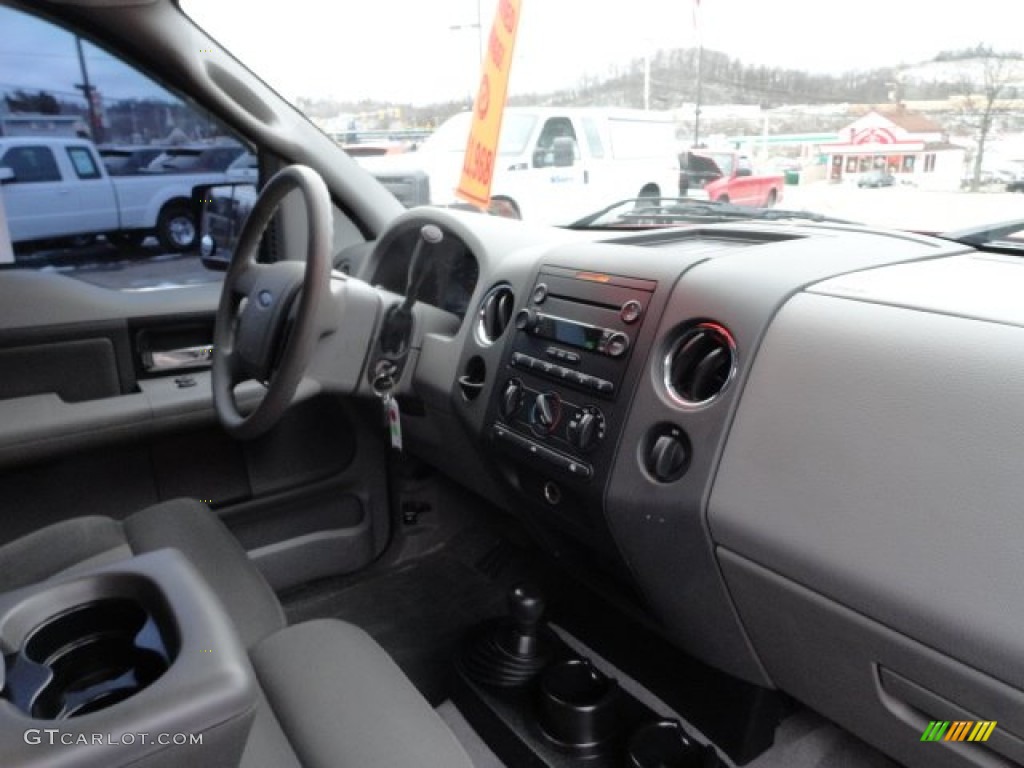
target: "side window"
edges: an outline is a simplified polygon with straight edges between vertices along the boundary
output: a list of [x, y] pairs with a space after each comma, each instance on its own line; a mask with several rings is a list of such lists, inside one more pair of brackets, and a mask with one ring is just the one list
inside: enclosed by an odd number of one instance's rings
[[596, 159], [600, 159], [604, 157], [604, 148], [597, 122], [592, 118], [583, 118], [583, 126], [587, 143], [591, 157]]
[[15, 175], [11, 183], [51, 182], [61, 180], [61, 175], [54, 157], [52, 150], [45, 146], [23, 146], [12, 148], [6, 151], [0, 161], [0, 165], [11, 168]]
[[534, 152], [533, 163], [535, 167], [550, 167], [560, 164], [572, 165], [572, 163], [556, 163], [556, 143], [558, 139], [567, 139], [571, 140], [572, 157], [574, 161], [579, 159], [579, 152], [576, 134], [571, 122], [568, 118], [560, 117], [554, 117], [547, 120], [538, 139], [537, 146]]
[[[0, 1], [0, 68], [10, 76], [0, 77], [0, 165], [10, 167], [14, 177], [0, 184], [10, 241], [19, 255], [16, 269], [60, 268], [63, 275], [114, 290], [146, 291], [220, 281], [224, 274], [205, 268], [199, 254], [201, 217], [193, 194], [200, 185], [227, 182], [226, 165], [250, 148], [203, 108], [155, 80], [79, 32], [24, 10], [16, 10]], [[181, 153], [187, 161], [171, 170], [145, 168], [153, 159], [169, 151]], [[218, 162], [204, 171], [194, 160], [207, 153]], [[118, 172], [104, 173], [103, 158], [109, 158]], [[113, 261], [124, 268], [109, 269]]]
[[78, 178], [85, 180], [98, 179], [101, 175], [92, 155], [88, 148], [79, 146], [77, 147], [73, 146], [67, 148], [67, 154], [72, 163]]

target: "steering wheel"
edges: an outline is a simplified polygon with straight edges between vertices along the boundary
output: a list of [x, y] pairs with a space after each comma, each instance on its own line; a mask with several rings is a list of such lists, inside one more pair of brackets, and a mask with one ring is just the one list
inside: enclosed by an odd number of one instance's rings
[[[213, 404], [220, 423], [231, 436], [248, 440], [263, 434], [278, 422], [293, 398], [321, 333], [318, 310], [330, 287], [333, 224], [330, 195], [321, 177], [309, 167], [293, 164], [276, 173], [263, 188], [242, 229], [232, 260], [225, 276], [214, 328], [212, 367]], [[308, 225], [308, 249], [305, 262], [281, 261], [269, 264], [257, 264], [258, 246], [264, 232], [285, 196], [294, 190], [299, 190], [306, 210]], [[253, 411], [243, 416], [234, 397], [234, 386], [253, 379], [266, 386], [266, 393]]]

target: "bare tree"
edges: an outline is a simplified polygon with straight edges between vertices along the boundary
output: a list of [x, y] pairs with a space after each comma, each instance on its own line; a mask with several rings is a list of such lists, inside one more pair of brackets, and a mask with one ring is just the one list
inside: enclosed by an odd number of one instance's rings
[[976, 191], [980, 188], [985, 148], [996, 117], [1006, 109], [1001, 102], [1012, 85], [1024, 77], [1024, 55], [1018, 52], [1001, 53], [980, 44], [975, 50], [973, 60], [967, 63], [971, 68], [962, 79], [962, 117], [974, 129], [976, 140], [970, 184], [971, 191]]

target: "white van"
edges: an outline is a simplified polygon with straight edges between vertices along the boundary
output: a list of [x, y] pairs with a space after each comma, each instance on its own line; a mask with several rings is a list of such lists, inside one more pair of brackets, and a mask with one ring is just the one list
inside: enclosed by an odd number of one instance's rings
[[[662, 114], [637, 110], [617, 110], [598, 108], [514, 108], [505, 109], [492, 187], [492, 207], [501, 213], [548, 224], [568, 224], [621, 198], [673, 196], [677, 195], [679, 171], [674, 122]], [[422, 204], [447, 205], [459, 203], [456, 193], [473, 113], [465, 112], [448, 119], [413, 153], [358, 159], [407, 206]]]

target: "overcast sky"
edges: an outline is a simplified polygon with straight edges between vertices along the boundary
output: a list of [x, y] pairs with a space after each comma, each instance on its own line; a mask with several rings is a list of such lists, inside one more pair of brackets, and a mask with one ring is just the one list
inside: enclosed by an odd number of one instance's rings
[[[485, 30], [490, 28], [497, 2], [492, 0], [384, 0], [357, 3], [326, 0], [291, 0], [280, 4], [281, 11], [251, 15], [252, 0], [183, 0], [183, 5], [237, 55], [286, 95], [333, 95], [344, 98], [371, 97], [418, 101], [460, 96], [475, 89], [478, 71], [476, 29], [450, 30], [451, 26], [476, 24], [478, 6]], [[701, 27], [705, 45], [755, 63], [834, 71], [924, 60], [942, 49], [970, 46], [984, 40], [999, 47], [1022, 47], [1021, 11], [1016, 0], [972, 0], [968, 3], [924, 3], [895, 0], [702, 0]], [[610, 64], [660, 48], [687, 47], [695, 43], [692, 0], [524, 0], [511, 84], [512, 92], [528, 92], [575, 84], [584, 73], [606, 75]], [[324, 59], [312, 51], [330, 51]]]
[[[182, 5], [228, 49], [290, 100], [302, 96], [423, 102], [464, 98], [475, 92], [479, 71], [477, 20], [478, 8], [486, 38], [498, 0], [315, 0], [182, 0]], [[701, 31], [706, 47], [724, 51], [747, 62], [832, 72], [928, 59], [940, 50], [970, 46], [983, 41], [999, 48], [1024, 48], [1018, 4], [1015, 0], [973, 0], [969, 3], [929, 3], [870, 0], [842, 3], [826, 0], [702, 0]], [[696, 43], [691, 0], [525, 0], [511, 79], [512, 93], [540, 91], [577, 84], [583, 74], [606, 76], [611, 66], [662, 48], [689, 47]], [[74, 93], [73, 83], [80, 81], [72, 37], [41, 32], [39, 23], [25, 24], [14, 11], [0, 10], [0, 89], [15, 87], [42, 88]], [[86, 46], [91, 76], [108, 98], [148, 95], [144, 81], [119, 73], [108, 56]]]

